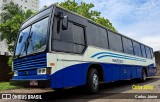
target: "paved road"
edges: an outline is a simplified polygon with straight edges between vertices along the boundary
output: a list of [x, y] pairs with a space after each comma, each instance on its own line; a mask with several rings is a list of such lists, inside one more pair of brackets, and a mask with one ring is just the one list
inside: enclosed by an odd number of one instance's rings
[[[45, 97], [42, 98], [49, 99], [50, 101], [63, 102], [107, 102], [105, 101], [114, 102], [152, 102], [160, 102], [160, 100], [158, 99], [120, 99], [115, 99], [118, 98], [124, 98], [133, 97], [133, 94], [131, 93], [137, 93], [138, 96], [140, 92], [141, 93], [160, 93], [160, 76], [155, 76], [157, 77], [147, 78], [149, 79], [145, 82], [141, 82], [138, 80], [129, 80], [121, 81], [110, 83], [108, 83], [100, 85], [100, 90], [98, 94], [94, 95], [88, 95], [86, 92], [85, 88], [81, 87], [77, 88], [66, 89], [59, 93], [57, 93], [54, 91], [50, 89], [21, 89], [11, 90], [0, 92], [1, 93], [22, 93], [39, 94]], [[151, 90], [133, 90], [132, 87], [133, 85], [137, 85], [141, 86], [148, 85], [153, 86], [153, 89]], [[14, 102], [25, 102], [30, 100], [12, 100]], [[10, 100], [0, 100], [1, 101], [9, 102]]]

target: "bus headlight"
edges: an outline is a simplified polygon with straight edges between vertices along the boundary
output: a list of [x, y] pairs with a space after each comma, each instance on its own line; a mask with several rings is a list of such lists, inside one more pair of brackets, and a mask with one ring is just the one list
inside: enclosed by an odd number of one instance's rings
[[18, 76], [18, 71], [14, 71], [14, 76]]
[[46, 68], [39, 68], [41, 69], [37, 69], [37, 74], [46, 74]]
[[51, 68], [50, 67], [48, 68], [43, 68], [37, 69], [37, 74], [51, 74]]

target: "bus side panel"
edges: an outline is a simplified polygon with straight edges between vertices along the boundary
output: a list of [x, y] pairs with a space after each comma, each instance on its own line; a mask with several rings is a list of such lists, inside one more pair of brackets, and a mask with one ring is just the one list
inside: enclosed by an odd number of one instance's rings
[[112, 80], [112, 69], [111, 65], [107, 64], [102, 64], [103, 69], [104, 73], [104, 81], [107, 82], [111, 82]]
[[126, 79], [131, 79], [132, 78], [131, 74], [132, 70], [132, 66], [127, 65], [126, 67], [125, 65], [126, 69]]
[[120, 79], [119, 80], [132, 79], [132, 72], [133, 66], [127, 65], [119, 65], [120, 67], [119, 66], [120, 71], [119, 69], [120, 77]]
[[89, 67], [89, 63], [84, 63], [82, 64], [78, 64], [64, 68], [63, 71], [63, 87], [71, 87], [76, 86], [85, 85], [86, 81], [86, 77], [88, 68]]
[[121, 65], [120, 68], [120, 72], [119, 70], [120, 76], [120, 80], [124, 80], [126, 75], [124, 72], [125, 70], [125, 66]]
[[128, 79], [141, 78], [142, 76], [142, 67], [127, 65], [122, 65], [106, 64], [101, 65], [103, 66], [104, 74], [104, 81], [106, 82], [110, 82], [115, 81]]
[[73, 65], [63, 68], [62, 69], [58, 71], [53, 74], [52, 75], [52, 83], [51, 87], [54, 88], [59, 88], [72, 87], [76, 86], [85, 85], [86, 81], [86, 77], [88, 68], [90, 64], [88, 63], [80, 63], [82, 64], [77, 64]]
[[137, 78], [141, 78], [142, 76], [142, 67], [137, 67]]
[[137, 69], [134, 65], [132, 68], [131, 66], [131, 77], [132, 79], [137, 78]]
[[127, 65], [120, 65], [116, 64], [118, 65], [114, 64], [103, 64], [104, 75], [105, 79], [104, 81], [106, 82], [110, 82], [115, 81], [129, 79], [136, 78], [137, 77], [136, 74], [137, 76], [136, 67], [131, 66]]
[[119, 69], [120, 71], [120, 65], [113, 65], [111, 66], [113, 71], [112, 72], [112, 81], [116, 81], [120, 79], [120, 75], [118, 74], [120, 74]]
[[63, 81], [62, 83], [63, 77], [63, 72], [61, 71], [60, 71], [56, 72], [56, 73], [52, 75], [52, 80], [53, 86], [51, 87], [58, 88], [62, 88], [63, 86]]
[[63, 67], [63, 62], [61, 61], [60, 60], [58, 64], [56, 60], [54, 59], [57, 57], [52, 54], [49, 55], [48, 56], [49, 62], [47, 63], [53, 63], [54, 62], [56, 66], [52, 67], [52, 71], [53, 75], [52, 73], [51, 83], [51, 87], [54, 88], [62, 88], [63, 86], [63, 80], [62, 82], [63, 78], [63, 73], [61, 69], [60, 70], [58, 69]]
[[[53, 85], [52, 83], [52, 88], [59, 88], [72, 87], [76, 86], [85, 85], [86, 83], [86, 77], [88, 69], [91, 63], [79, 63], [81, 64], [76, 64], [63, 68], [60, 70], [56, 72], [52, 75], [52, 79]], [[142, 67], [138, 66], [123, 65], [107, 64], [101, 63], [104, 73], [104, 81], [106, 82], [110, 82], [115, 81], [128, 79], [141, 78], [142, 76]], [[149, 67], [148, 70], [149, 74], [147, 75], [151, 76], [155, 75], [155, 68], [153, 67]]]

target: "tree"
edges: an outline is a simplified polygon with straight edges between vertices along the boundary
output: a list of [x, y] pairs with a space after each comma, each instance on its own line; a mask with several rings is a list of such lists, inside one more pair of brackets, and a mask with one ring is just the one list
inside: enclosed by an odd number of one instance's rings
[[20, 7], [16, 4], [15, 4], [12, 2], [9, 3], [4, 5], [3, 9], [2, 7], [3, 12], [1, 14], [1, 23], [4, 23], [8, 20], [12, 19], [15, 15], [21, 15], [22, 16], [26, 13], [20, 8], [22, 7]]
[[25, 20], [29, 18], [33, 13], [31, 10], [27, 10], [26, 12], [22, 10], [22, 8], [12, 2], [9, 3], [5, 5], [4, 4], [3, 11], [1, 14], [1, 22], [0, 26], [1, 38], [2, 40], [6, 39], [6, 43], [7, 41], [9, 51], [12, 53], [14, 49], [14, 44], [16, 40], [18, 33], [19, 29], [21, 25], [24, 21]]
[[8, 45], [8, 48], [10, 52], [13, 52], [13, 47], [14, 49], [13, 45], [16, 40], [17, 34], [18, 34], [18, 30], [20, 26], [20, 25], [23, 21], [23, 19], [20, 15], [16, 15], [16, 16], [12, 18], [9, 20], [8, 20], [4, 23], [0, 24], [0, 31], [2, 34], [2, 38], [0, 39], [4, 40], [5, 38]]
[[74, 0], [67, 0], [65, 1], [60, 3], [56, 3], [56, 5], [60, 6], [70, 11], [74, 12], [83, 16], [96, 22], [104, 26], [105, 26], [114, 31], [117, 32], [117, 31], [113, 26], [111, 22], [107, 19], [103, 17], [99, 16], [101, 15], [101, 13], [91, 9], [94, 7], [94, 4], [90, 3], [91, 4], [88, 4], [82, 1], [79, 6], [78, 3]]
[[107, 27], [108, 28], [109, 28], [114, 31], [117, 32], [117, 30], [113, 27], [111, 22], [107, 19], [106, 19], [103, 17], [97, 17], [99, 18], [95, 19], [95, 23], [96, 22], [102, 25]]
[[48, 5], [44, 5], [42, 9], [42, 10], [48, 7], [46, 6]]

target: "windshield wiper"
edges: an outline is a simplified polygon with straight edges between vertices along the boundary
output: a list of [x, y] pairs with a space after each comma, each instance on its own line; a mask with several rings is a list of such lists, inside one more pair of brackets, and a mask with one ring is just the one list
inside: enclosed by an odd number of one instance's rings
[[[18, 58], [19, 58], [22, 53], [23, 48], [26, 46], [26, 42], [23, 42], [22, 47], [21, 45], [20, 51], [18, 55], [15, 56]], [[23, 52], [24, 52], [24, 51], [23, 50]]]
[[[23, 52], [26, 51], [26, 55], [27, 55], [28, 44], [29, 45], [33, 32], [31, 32], [31, 34], [28, 37], [25, 42], [24, 41], [21, 47], [19, 54], [17, 55], [17, 58], [19, 58]], [[23, 49], [24, 49], [24, 50]], [[22, 51], [23, 50], [23, 51]]]
[[[28, 36], [27, 43], [28, 48], [30, 43], [32, 47], [32, 52], [34, 51], [34, 47], [32, 42], [32, 38], [31, 40], [33, 33], [32, 31], [31, 34]], [[35, 53], [31, 53], [33, 54]]]

